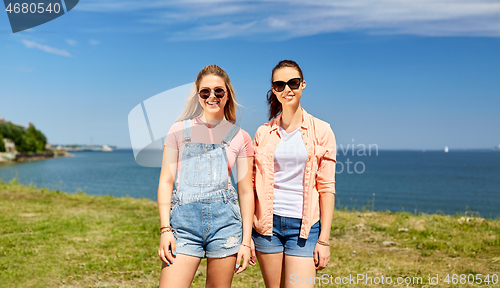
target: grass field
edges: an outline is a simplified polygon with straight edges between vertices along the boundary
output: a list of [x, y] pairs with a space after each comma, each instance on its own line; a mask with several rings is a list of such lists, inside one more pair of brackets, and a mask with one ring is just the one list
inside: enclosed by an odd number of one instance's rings
[[[147, 199], [117, 198], [110, 196], [90, 196], [83, 193], [70, 194], [23, 186], [12, 182], [8, 184], [0, 182], [0, 287], [157, 287], [161, 263], [157, 255], [159, 218], [155, 202]], [[363, 212], [336, 210], [334, 217], [331, 238], [331, 261], [326, 269], [319, 272], [316, 287], [390, 287], [407, 285], [395, 285], [399, 278], [411, 284], [407, 287], [436, 287], [428, 283], [429, 274], [433, 277], [439, 275], [437, 287], [500, 287], [500, 219], [487, 219], [462, 215], [413, 214], [405, 212], [392, 213], [367, 211]], [[264, 287], [258, 265], [234, 277], [233, 287]], [[358, 274], [366, 275], [376, 282], [391, 276], [394, 285], [374, 284], [370, 285], [363, 280], [355, 284], [334, 284], [349, 281], [349, 275], [355, 279]], [[202, 262], [192, 287], [204, 287], [206, 261]], [[445, 283], [447, 274], [449, 283]]]

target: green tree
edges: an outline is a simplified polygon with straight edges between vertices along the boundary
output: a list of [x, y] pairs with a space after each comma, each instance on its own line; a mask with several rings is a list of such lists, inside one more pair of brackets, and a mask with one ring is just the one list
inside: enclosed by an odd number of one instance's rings
[[22, 138], [25, 132], [25, 130], [21, 127], [19, 127], [10, 123], [0, 123], [0, 134], [2, 134], [4, 138], [7, 138], [13, 140], [16, 146], [16, 150], [22, 143]]
[[[45, 151], [45, 145], [47, 141], [46, 136], [40, 131], [36, 129], [34, 125], [30, 123], [29, 127], [27, 129], [14, 125], [11, 123], [0, 123], [0, 134], [2, 134], [4, 138], [7, 138], [13, 140], [16, 146], [16, 150], [23, 153], [32, 152], [41, 152]], [[0, 145], [3, 145], [3, 140], [2, 142]]]
[[41, 152], [45, 151], [46, 138], [44, 134], [40, 131], [36, 129], [34, 125], [30, 123], [29, 127], [26, 130], [22, 138], [20, 149], [19, 151], [22, 152]]
[[5, 144], [3, 141], [4, 138], [2, 134], [0, 132], [0, 152], [4, 152], [6, 151]]

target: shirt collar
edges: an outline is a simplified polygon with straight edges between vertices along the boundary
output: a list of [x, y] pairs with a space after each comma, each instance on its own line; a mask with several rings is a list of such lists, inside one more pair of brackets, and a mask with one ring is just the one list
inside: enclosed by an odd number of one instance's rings
[[[302, 107], [302, 121], [301, 128], [307, 130], [309, 127], [309, 121], [310, 116]], [[282, 117], [282, 113], [280, 113], [274, 120], [273, 118], [272, 126], [270, 132], [274, 131], [278, 131], [278, 130], [280, 126]]]

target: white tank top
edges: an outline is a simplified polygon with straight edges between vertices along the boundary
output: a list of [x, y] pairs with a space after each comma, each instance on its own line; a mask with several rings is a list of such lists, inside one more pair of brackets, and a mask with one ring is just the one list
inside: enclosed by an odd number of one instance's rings
[[284, 129], [280, 127], [281, 140], [274, 153], [274, 202], [273, 204], [274, 214], [285, 217], [296, 218], [302, 219], [302, 211], [304, 184], [303, 186], [305, 165], [307, 160], [307, 152], [299, 129], [288, 134]]

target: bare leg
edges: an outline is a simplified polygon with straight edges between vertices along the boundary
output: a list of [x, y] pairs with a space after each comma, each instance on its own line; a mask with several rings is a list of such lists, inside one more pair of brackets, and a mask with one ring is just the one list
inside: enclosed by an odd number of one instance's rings
[[279, 288], [282, 278], [282, 269], [284, 262], [284, 252], [278, 253], [269, 254], [267, 253], [263, 253], [256, 251], [256, 255], [258, 259], [261, 270], [264, 280], [265, 284], [267, 288]]
[[162, 288], [178, 287], [179, 288], [189, 288], [192, 282], [201, 259], [197, 257], [180, 254], [175, 257], [174, 264], [168, 266], [162, 261], [162, 267], [159, 287]]
[[310, 288], [314, 287], [314, 278], [316, 275], [316, 271], [313, 257], [299, 257], [295, 256], [285, 255], [284, 266], [284, 283], [283, 287], [287, 288], [306, 287]]
[[206, 288], [230, 288], [235, 269], [236, 261], [236, 254], [230, 256], [222, 258], [207, 258], [207, 271]]

